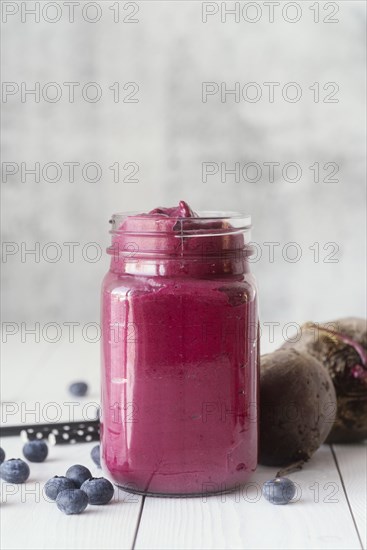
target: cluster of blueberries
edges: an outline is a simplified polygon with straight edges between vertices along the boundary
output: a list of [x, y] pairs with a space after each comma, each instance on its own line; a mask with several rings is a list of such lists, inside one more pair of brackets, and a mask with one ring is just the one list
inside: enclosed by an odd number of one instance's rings
[[[46, 496], [52, 500], [56, 501], [57, 507], [66, 514], [78, 514], [84, 511], [88, 504], [95, 505], [104, 505], [112, 500], [114, 493], [114, 488], [111, 482], [104, 477], [94, 478], [88, 468], [82, 465], [77, 464], [70, 467], [64, 476], [55, 476], [46, 482], [44, 489]], [[30, 475], [30, 468], [26, 462], [20, 458], [5, 460], [5, 452], [0, 447], [0, 477], [5, 481], [11, 483], [24, 483]], [[42, 440], [35, 440], [26, 443], [23, 448], [23, 453], [26, 459], [31, 462], [43, 462], [48, 454], [48, 445]], [[91, 452], [92, 461], [100, 468], [100, 446], [96, 445]]]
[[114, 488], [110, 481], [102, 477], [98, 478], [94, 478], [88, 468], [82, 465], [77, 464], [70, 467], [64, 476], [55, 476], [46, 482], [45, 489], [45, 493], [50, 499], [55, 500], [59, 509], [66, 514], [77, 514], [83, 512], [88, 504], [95, 505], [104, 505], [112, 500], [114, 493]]

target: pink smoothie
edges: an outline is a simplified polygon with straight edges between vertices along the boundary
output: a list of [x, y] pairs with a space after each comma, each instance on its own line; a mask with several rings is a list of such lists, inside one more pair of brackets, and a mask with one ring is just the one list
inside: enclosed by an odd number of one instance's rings
[[232, 231], [228, 223], [219, 219], [202, 220], [182, 200], [176, 208], [158, 208], [148, 213], [124, 217], [121, 224], [117, 222], [112, 232], [111, 267], [103, 282], [102, 295], [102, 403], [101, 438], [103, 466], [117, 484], [131, 491], [165, 495], [190, 495], [230, 490], [245, 482], [257, 465], [257, 393], [258, 375], [257, 352], [257, 296], [255, 283], [249, 271], [244, 233]]

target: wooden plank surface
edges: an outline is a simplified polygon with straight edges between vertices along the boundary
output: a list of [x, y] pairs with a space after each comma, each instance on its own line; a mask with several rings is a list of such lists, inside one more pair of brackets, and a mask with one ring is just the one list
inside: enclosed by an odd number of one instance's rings
[[[261, 497], [256, 501], [256, 490], [250, 490], [247, 497], [243, 494], [234, 494], [211, 497], [205, 503], [200, 499], [164, 499], [146, 498], [136, 544], [136, 550], [151, 549], [251, 549], [283, 549], [287, 548], [300, 549], [359, 549], [360, 545], [331, 451], [328, 446], [323, 446], [305, 469], [291, 476], [300, 488], [300, 501], [284, 506], [275, 506], [270, 504]], [[264, 481], [274, 476], [274, 470], [270, 468], [260, 467], [252, 480], [260, 487]]]
[[[29, 480], [24, 484], [18, 485], [1, 482], [1, 512], [0, 516], [1, 528], [1, 549], [79, 549], [130, 549], [133, 543], [141, 505], [141, 497], [129, 494], [116, 489], [114, 500], [106, 506], [88, 506], [85, 512], [77, 516], [67, 516], [60, 512], [54, 502], [50, 502], [43, 494], [44, 483], [54, 475], [64, 475], [68, 467], [77, 463], [85, 464], [90, 470], [93, 476], [101, 476], [101, 470], [94, 466], [89, 455], [93, 442], [73, 445], [50, 447], [49, 458], [43, 463], [30, 463], [31, 474]], [[22, 444], [19, 438], [10, 437], [2, 439], [1, 444], [8, 458], [22, 457]]]
[[[365, 542], [366, 516], [365, 476], [366, 446], [335, 446], [332, 450], [324, 445], [305, 468], [290, 477], [299, 485], [300, 501], [282, 507], [269, 504], [261, 496], [260, 490], [264, 481], [274, 476], [275, 469], [259, 467], [247, 491], [208, 498], [168, 499], [148, 497], [144, 499], [117, 490], [114, 503], [105, 507], [90, 507], [80, 516], [68, 517], [60, 513], [54, 505], [43, 498], [42, 489], [44, 482], [54, 475], [62, 475], [72, 463], [82, 463], [90, 467], [93, 475], [101, 475], [100, 470], [95, 469], [89, 456], [92, 444], [50, 447], [50, 456], [44, 464], [31, 464], [31, 477], [25, 485], [15, 486], [1, 482], [2, 511], [1, 516], [1, 550], [17, 548], [103, 549], [132, 548], [135, 540], [135, 550], [156, 549], [279, 549], [360, 549]], [[84, 416], [85, 406], [99, 401], [99, 345], [84, 341], [79, 334], [73, 344], [64, 339], [57, 344], [12, 342], [3, 346], [2, 387], [2, 400], [25, 405], [30, 410], [38, 403], [44, 411], [51, 402], [59, 403], [62, 412], [62, 419], [66, 419], [70, 409], [67, 404], [74, 401], [77, 405], [74, 409], [75, 420]], [[86, 380], [90, 386], [89, 394], [85, 399], [73, 400], [67, 390], [69, 383], [77, 379]], [[4, 438], [2, 443], [8, 458], [22, 456], [19, 438]], [[40, 421], [48, 420], [41, 416]]]
[[[44, 497], [42, 490], [45, 482], [54, 475], [64, 475], [68, 467], [76, 463], [85, 464], [95, 476], [102, 476], [101, 470], [95, 467], [90, 457], [90, 449], [97, 443], [82, 443], [84, 444], [51, 446], [47, 460], [41, 464], [30, 464], [31, 475], [26, 484], [18, 485], [1, 482], [1, 549], [98, 549], [123, 549], [132, 547], [140, 513], [142, 498], [122, 491], [116, 488], [114, 501], [107, 506], [89, 506], [85, 512], [78, 516], [66, 516], [57, 509], [56, 505]], [[20, 406], [15, 415], [8, 415], [8, 423], [19, 421], [22, 416], [31, 422], [51, 420], [51, 415], [57, 412], [53, 404], [57, 404], [63, 420], [71, 420], [68, 413], [72, 410], [76, 420], [83, 418], [83, 413], [92, 415], [99, 400], [99, 345], [87, 342], [79, 337], [74, 343], [64, 340], [56, 344], [29, 342], [25, 344], [15, 342], [3, 347], [3, 360], [2, 378], [7, 381], [2, 391], [2, 399]], [[0, 442], [8, 458], [22, 457], [22, 443], [19, 437], [7, 437]], [[90, 386], [88, 397], [74, 399], [67, 391], [68, 384], [76, 379], [86, 380]], [[71, 408], [70, 403], [77, 406]]]
[[367, 441], [352, 445], [332, 445], [343, 482], [345, 490], [350, 507], [359, 535], [363, 548], [367, 549]]

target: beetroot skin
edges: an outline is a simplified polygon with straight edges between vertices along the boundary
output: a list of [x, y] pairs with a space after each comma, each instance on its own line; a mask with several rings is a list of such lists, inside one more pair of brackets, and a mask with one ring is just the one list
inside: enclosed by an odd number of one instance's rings
[[281, 349], [293, 348], [302, 353], [306, 352], [319, 361], [330, 375], [336, 391], [337, 399], [337, 416], [333, 427], [327, 439], [327, 443], [346, 443], [359, 441], [367, 438], [367, 368], [366, 364], [367, 344], [367, 321], [359, 318], [346, 318], [322, 324], [308, 323], [302, 326], [301, 338], [296, 342], [286, 342]]

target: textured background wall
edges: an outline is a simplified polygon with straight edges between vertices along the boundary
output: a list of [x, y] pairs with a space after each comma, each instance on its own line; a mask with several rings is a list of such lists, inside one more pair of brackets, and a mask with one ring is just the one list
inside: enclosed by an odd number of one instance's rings
[[[76, 8], [74, 24], [67, 21], [66, 9], [61, 1], [62, 16], [59, 22], [49, 24], [41, 14], [39, 23], [20, 11], [3, 24], [3, 80], [28, 86], [56, 82], [62, 89], [62, 98], [54, 103], [44, 100], [41, 93], [39, 104], [29, 95], [23, 103], [19, 92], [7, 96], [3, 106], [3, 161], [18, 163], [19, 171], [2, 179], [2, 233], [7, 252], [2, 261], [2, 319], [8, 321], [96, 321], [99, 314], [99, 285], [109, 263], [105, 253], [97, 263], [83, 259], [82, 248], [87, 242], [96, 242], [104, 249], [109, 240], [108, 220], [112, 212], [128, 210], [147, 210], [158, 205], [171, 205], [184, 198], [196, 209], [237, 209], [253, 215], [253, 239], [263, 247], [263, 257], [253, 265], [261, 293], [261, 319], [280, 322], [329, 319], [345, 315], [365, 315], [365, 107], [365, 2], [337, 2], [339, 23], [322, 22], [329, 12], [320, 1], [320, 23], [315, 23], [309, 2], [301, 2], [302, 18], [296, 23], [288, 23], [276, 10], [274, 23], [269, 23], [266, 6], [259, 2], [263, 15], [258, 23], [236, 22], [232, 16], [222, 23], [219, 14], [208, 17], [207, 23], [202, 23], [202, 2], [139, 2], [138, 23], [113, 23], [112, 2], [100, 2], [102, 17], [96, 24], [88, 23]], [[26, 174], [21, 182], [21, 165], [73, 162], [99, 162], [103, 176], [95, 183], [84, 180], [79, 166], [71, 183], [65, 166], [60, 180], [54, 183]], [[264, 169], [259, 182], [234, 181], [233, 175], [223, 182], [218, 174], [202, 182], [202, 162], [259, 163]], [[254, 103], [230, 96], [222, 103], [219, 94], [202, 101], [202, 82], [226, 82], [230, 89], [236, 83], [258, 82], [264, 96]], [[276, 172], [276, 181], [270, 182], [263, 162], [296, 163], [302, 168], [302, 178], [296, 182], [285, 181], [280, 172]], [[113, 92], [107, 88], [115, 82], [137, 82], [137, 103], [113, 102]], [[139, 164], [138, 182], [114, 182], [110, 166], [117, 162]], [[91, 80], [98, 83], [104, 94], [95, 104], [81, 98], [80, 88]], [[293, 240], [302, 247], [302, 258], [293, 264], [282, 257], [281, 248]], [[303, 93], [298, 102], [284, 100], [280, 91], [287, 82], [297, 82]], [[339, 164], [338, 182], [325, 182], [324, 163], [333, 162]], [[326, 82], [338, 83], [337, 104], [323, 101], [334, 88], [322, 89]], [[43, 246], [56, 241], [63, 256], [55, 263], [46, 260], [57, 251]], [[79, 82], [74, 103], [69, 103], [66, 82]], [[333, 247], [323, 250], [324, 244], [332, 242], [340, 247], [334, 262], [325, 262]], [[34, 248], [40, 242], [40, 262], [32, 255], [21, 256], [22, 247]], [[273, 103], [269, 102], [265, 82], [279, 82]], [[316, 183], [310, 165], [321, 163], [321, 182]], [[74, 262], [70, 262], [69, 250], [65, 242], [77, 242]], [[265, 242], [279, 242], [271, 262]], [[308, 87], [320, 82], [320, 102], [314, 102], [314, 92]], [[320, 242], [320, 262], [314, 262], [314, 252], [309, 247]], [[122, 19], [135, 9], [120, 3]], [[90, 247], [84, 251], [92, 257], [96, 250]], [[46, 17], [55, 18], [52, 6]], [[125, 97], [133, 89], [121, 90]], [[92, 7], [87, 17], [94, 18]]]

